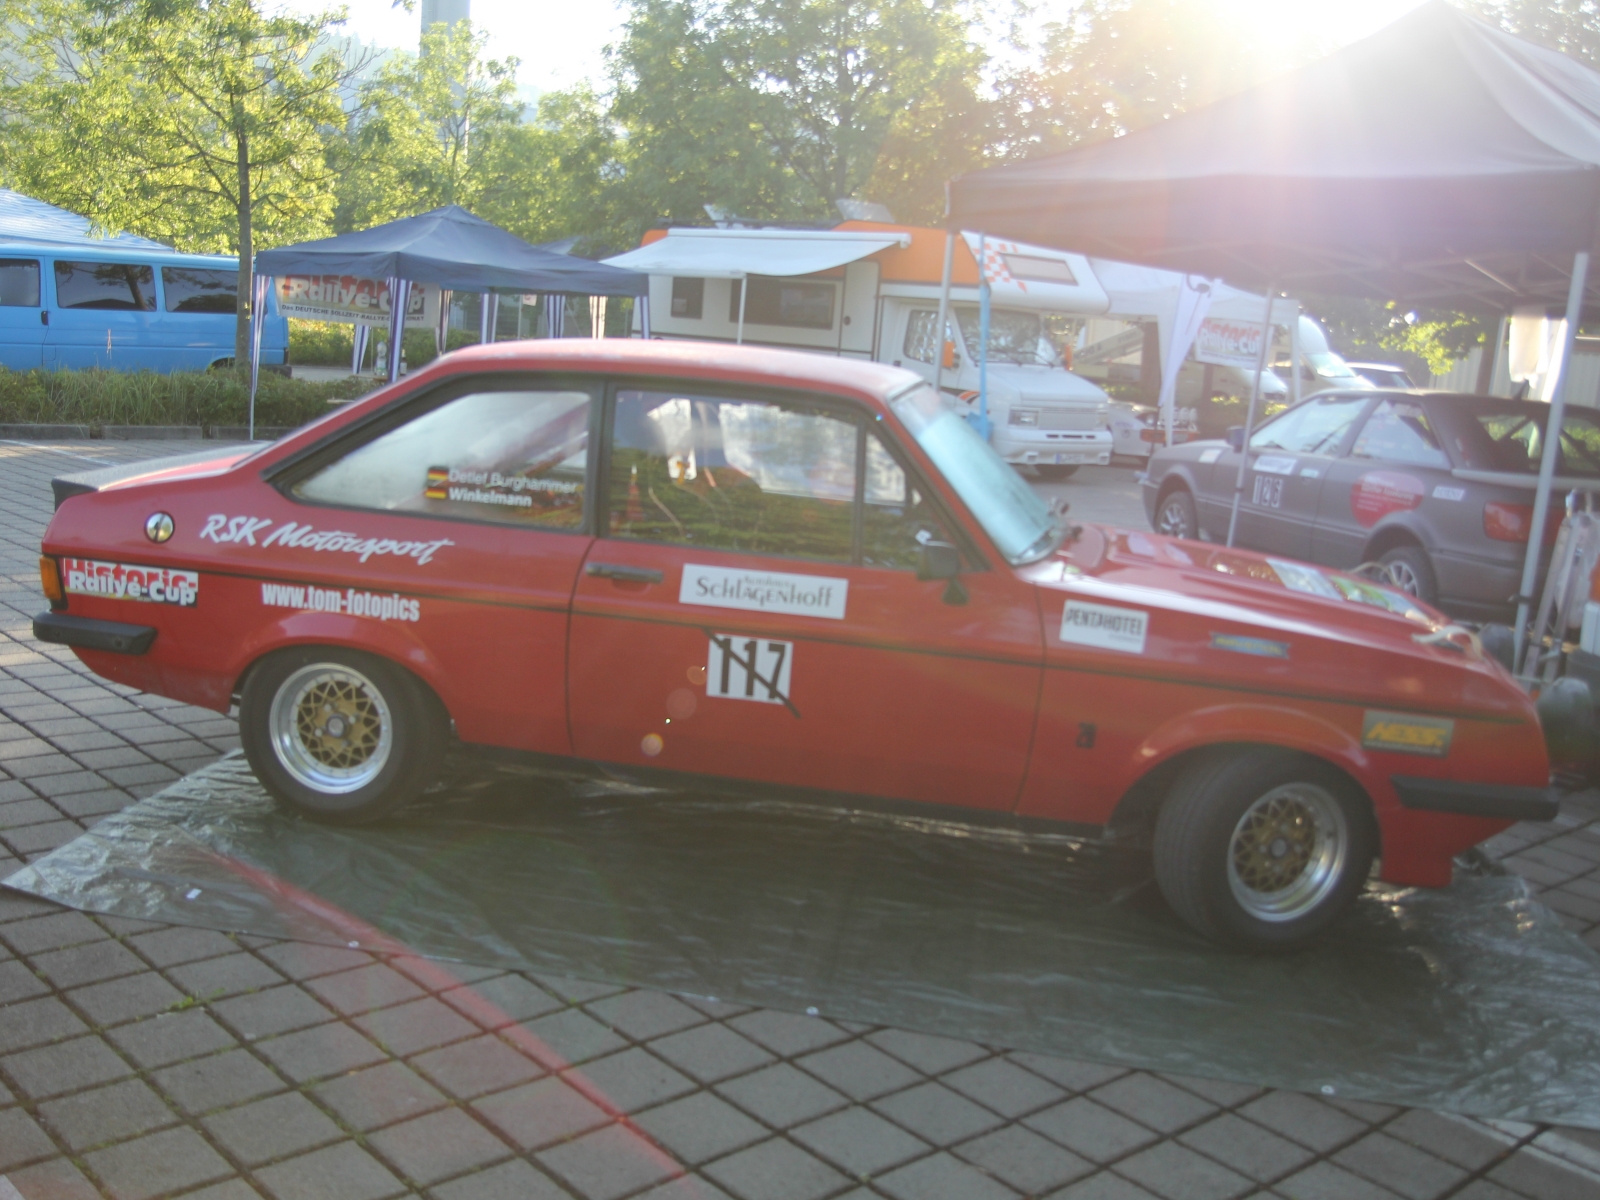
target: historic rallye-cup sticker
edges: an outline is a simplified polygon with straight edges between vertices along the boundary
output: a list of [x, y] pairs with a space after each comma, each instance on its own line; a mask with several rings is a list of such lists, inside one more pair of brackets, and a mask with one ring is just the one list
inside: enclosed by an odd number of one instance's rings
[[1142, 655], [1145, 649], [1149, 615], [1146, 611], [1072, 601], [1065, 605], [1060, 633], [1061, 642]]
[[352, 588], [338, 589], [309, 586], [262, 583], [262, 605], [373, 618], [383, 621], [394, 620], [413, 622], [420, 620], [420, 601], [392, 593], [386, 594], [367, 592]]
[[725, 568], [687, 563], [683, 569], [679, 603], [788, 615], [810, 616], [841, 620], [845, 617], [849, 581], [845, 579], [786, 573]]
[[789, 697], [794, 651], [794, 643], [730, 633], [711, 633], [706, 678], [707, 696], [791, 706]]
[[65, 557], [61, 561], [61, 571], [66, 592], [187, 607], [197, 604], [200, 580], [197, 572], [120, 564]]

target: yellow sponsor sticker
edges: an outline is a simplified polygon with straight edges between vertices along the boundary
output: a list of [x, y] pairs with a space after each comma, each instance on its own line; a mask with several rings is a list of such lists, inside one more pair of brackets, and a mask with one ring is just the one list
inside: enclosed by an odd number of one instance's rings
[[1363, 747], [1442, 757], [1448, 752], [1453, 733], [1454, 721], [1447, 719], [1426, 717], [1410, 714], [1367, 710], [1364, 714], [1362, 741]]

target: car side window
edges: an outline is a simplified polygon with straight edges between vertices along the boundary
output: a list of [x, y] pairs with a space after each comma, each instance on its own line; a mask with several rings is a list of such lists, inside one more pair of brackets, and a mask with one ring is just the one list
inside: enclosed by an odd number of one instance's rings
[[37, 260], [6, 258], [0, 258], [0, 307], [40, 307], [40, 266]]
[[1340, 395], [1308, 400], [1280, 415], [1252, 435], [1249, 447], [1254, 451], [1279, 451], [1295, 454], [1333, 454], [1369, 401], [1371, 396]]
[[363, 509], [436, 515], [491, 523], [566, 529], [580, 528], [583, 517], [591, 396], [584, 390], [531, 389], [475, 392], [455, 398], [371, 440], [301, 481], [292, 491], [304, 500]]
[[757, 400], [732, 399], [664, 391], [624, 390], [617, 393], [609, 468], [609, 532], [615, 537], [838, 562], [852, 561], [858, 422], [829, 410]]
[[904, 570], [916, 570], [922, 544], [929, 541], [946, 542], [950, 540], [944, 526], [921, 487], [912, 479], [876, 435], [870, 432], [866, 439], [861, 565]]
[[232, 315], [236, 312], [238, 272], [201, 269], [162, 267], [166, 311], [172, 312], [222, 314]]
[[155, 311], [156, 303], [153, 268], [149, 265], [134, 264], [57, 261], [54, 266], [57, 302], [61, 309], [81, 309], [135, 311]]
[[1422, 467], [1448, 468], [1450, 464], [1421, 405], [1407, 401], [1383, 400], [1369, 417], [1351, 449], [1351, 457]]

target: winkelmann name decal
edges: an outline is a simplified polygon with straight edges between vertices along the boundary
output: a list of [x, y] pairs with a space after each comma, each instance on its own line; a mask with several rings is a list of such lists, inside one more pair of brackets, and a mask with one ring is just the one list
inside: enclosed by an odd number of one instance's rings
[[61, 564], [65, 590], [72, 593], [188, 607], [197, 604], [199, 577], [198, 572], [136, 566], [63, 557]]
[[842, 620], [845, 616], [849, 581], [845, 579], [776, 572], [764, 572], [722, 568], [687, 563], [683, 570], [679, 599], [680, 603], [791, 615], [800, 615]]
[[264, 548], [278, 545], [317, 551], [355, 554], [363, 564], [374, 556], [412, 557], [419, 566], [428, 563], [439, 549], [456, 544], [450, 539], [440, 539], [428, 542], [373, 538], [338, 530], [317, 530], [313, 526], [287, 522], [275, 525], [274, 520], [250, 517], [229, 517], [223, 514], [214, 514], [208, 517], [198, 536], [219, 544], [246, 544]]
[[403, 597], [396, 593], [382, 594], [362, 591], [352, 588], [332, 589], [309, 586], [262, 583], [262, 604], [268, 606], [373, 618], [381, 621], [394, 620], [417, 622], [420, 618], [420, 600]]

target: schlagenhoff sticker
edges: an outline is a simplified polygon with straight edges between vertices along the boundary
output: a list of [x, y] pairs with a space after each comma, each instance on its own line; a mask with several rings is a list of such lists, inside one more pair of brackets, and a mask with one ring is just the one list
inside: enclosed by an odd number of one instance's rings
[[1061, 642], [1142, 655], [1145, 649], [1149, 618], [1146, 611], [1070, 601], [1065, 605], [1060, 632]]
[[63, 557], [61, 564], [65, 590], [72, 593], [188, 607], [197, 604], [199, 581], [198, 572], [139, 566]]
[[845, 617], [849, 581], [845, 579], [776, 572], [763, 572], [686, 563], [683, 569], [679, 603], [790, 615], [799, 615], [841, 620]]
[[318, 530], [309, 524], [301, 525], [291, 521], [277, 524], [273, 520], [250, 517], [229, 517], [224, 514], [211, 514], [197, 536], [221, 544], [246, 544], [263, 548], [277, 545], [319, 551], [356, 554], [362, 564], [374, 556], [412, 557], [419, 566], [428, 563], [439, 549], [456, 544], [449, 538], [426, 542], [364, 537], [347, 531], [333, 530]]
[[420, 601], [395, 594], [379, 594], [348, 588], [341, 590], [305, 586], [262, 583], [262, 603], [266, 606], [374, 618], [381, 621], [394, 620], [417, 622], [420, 618]]

